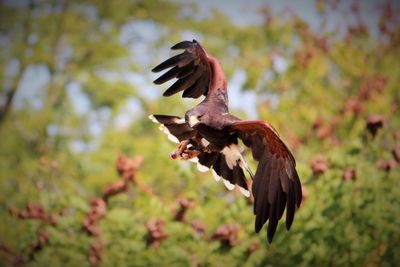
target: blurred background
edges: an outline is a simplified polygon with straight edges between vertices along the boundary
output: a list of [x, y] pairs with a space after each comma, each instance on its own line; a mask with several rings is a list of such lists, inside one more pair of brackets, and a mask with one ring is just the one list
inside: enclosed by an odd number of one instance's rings
[[[2, 0], [0, 9], [0, 266], [396, 266], [400, 261], [400, 87], [400, 5], [398, 1], [349, 1], [329, 0], [307, 1], [165, 1], [157, 0], [115, 1]], [[167, 98], [160, 97], [167, 86], [155, 86], [152, 82], [157, 76], [150, 72], [151, 68], [174, 53], [168, 49], [178, 41], [196, 39], [223, 64], [228, 79], [231, 112], [242, 118], [269, 120], [294, 153], [303, 186], [303, 202], [288, 233], [281, 222], [272, 244], [267, 243], [265, 230], [255, 235], [252, 205], [239, 192], [226, 190], [222, 183], [216, 183], [210, 173], [200, 173], [188, 162], [170, 160], [169, 154], [175, 147], [147, 117], [150, 113], [181, 115], [200, 100], [182, 100], [180, 95]]]

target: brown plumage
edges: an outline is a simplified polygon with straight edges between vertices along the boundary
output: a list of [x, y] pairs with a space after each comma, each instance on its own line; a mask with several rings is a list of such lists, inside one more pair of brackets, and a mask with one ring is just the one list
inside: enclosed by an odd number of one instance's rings
[[153, 82], [156, 84], [161, 84], [174, 78], [177, 78], [176, 82], [169, 87], [163, 94], [165, 96], [169, 96], [184, 90], [183, 97], [189, 97], [196, 98], [202, 95], [206, 95], [210, 78], [210, 68], [206, 61], [206, 53], [197, 42], [184, 41], [172, 47], [171, 49], [186, 49], [183, 53], [177, 55], [161, 63], [152, 70], [154, 72], [159, 72], [168, 68], [172, 68]]
[[[169, 135], [170, 139], [179, 143], [179, 148], [170, 156], [197, 162], [199, 171], [211, 169], [216, 180], [222, 179], [228, 189], [232, 189], [237, 184], [244, 195], [249, 196], [248, 182], [244, 173], [248, 173], [253, 180], [251, 191], [254, 197], [255, 231], [259, 232], [264, 224], [268, 221], [267, 237], [271, 243], [279, 221], [286, 208], [286, 228], [289, 230], [293, 221], [296, 208], [300, 207], [302, 196], [300, 180], [295, 167], [296, 163], [293, 156], [276, 131], [269, 123], [258, 120], [243, 121], [234, 116], [229, 114], [228, 103], [227, 84], [221, 64], [213, 57], [206, 52], [196, 40], [179, 42], [171, 49], [186, 49], [183, 53], [166, 60], [153, 69], [154, 73], [168, 68], [172, 68], [153, 82], [157, 84], [163, 83], [173, 78], [177, 78], [176, 82], [164, 92], [164, 96], [169, 96], [183, 90], [183, 97], [190, 97], [195, 98], [205, 95], [205, 99], [195, 107], [187, 111], [184, 119], [175, 116], [159, 115], [151, 115], [152, 120], [161, 124], [163, 131]], [[255, 175], [250, 169], [240, 151], [239, 140], [252, 151], [252, 156], [258, 163]]]

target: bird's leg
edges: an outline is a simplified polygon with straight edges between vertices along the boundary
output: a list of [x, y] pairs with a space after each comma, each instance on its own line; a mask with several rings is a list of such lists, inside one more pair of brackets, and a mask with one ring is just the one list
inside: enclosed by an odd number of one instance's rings
[[183, 140], [185, 141], [181, 141], [176, 150], [173, 151], [170, 155], [172, 159], [177, 159], [178, 157], [182, 157], [183, 152], [187, 150], [187, 145], [189, 144], [189, 140]]
[[202, 151], [194, 150], [185, 150], [182, 154], [181, 156], [183, 160], [189, 160], [198, 156], [201, 152]]
[[[214, 151], [220, 151], [215, 147], [210, 144], [206, 146], [201, 145], [200, 150], [199, 148], [195, 149], [191, 146], [189, 149], [188, 146], [190, 144], [190, 140], [184, 140], [178, 145], [177, 149], [173, 151], [170, 155], [172, 159], [177, 159], [179, 158], [185, 160], [189, 160], [196, 157], [201, 153], [203, 152], [210, 153]], [[201, 144], [201, 139], [195, 139], [196, 143]]]
[[196, 157], [200, 154], [204, 152], [209, 153], [212, 151], [211, 145], [209, 143], [206, 147], [202, 142], [202, 139], [204, 139], [200, 136], [198, 136], [193, 140], [200, 146], [195, 149], [192, 148], [184, 150], [182, 154], [182, 158], [185, 160], [189, 160]]
[[185, 140], [181, 142], [180, 143], [175, 151], [173, 151], [170, 155], [172, 159], [177, 159], [179, 158], [183, 160], [189, 160], [198, 156], [204, 150], [199, 150], [191, 148], [188, 148], [188, 146], [190, 142], [189, 140]]
[[204, 152], [205, 153], [209, 153], [217, 151], [219, 151], [218, 148], [215, 147], [210, 144], [206, 146], [201, 148], [200, 150], [198, 149], [185, 149], [181, 155], [182, 159], [187, 160], [197, 157], [200, 154]]

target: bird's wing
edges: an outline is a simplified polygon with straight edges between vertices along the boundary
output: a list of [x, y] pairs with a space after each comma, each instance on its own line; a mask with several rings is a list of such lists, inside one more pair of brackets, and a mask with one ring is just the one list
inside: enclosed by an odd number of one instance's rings
[[[247, 165], [243, 160], [236, 144], [232, 143], [221, 151], [212, 151], [207, 152], [203, 151], [190, 161], [197, 163], [198, 171], [205, 172], [211, 169], [216, 182], [222, 180], [225, 186], [230, 190], [233, 190], [237, 184], [240, 190], [245, 196], [249, 197], [250, 195], [246, 181], [246, 177], [244, 173], [243, 163]], [[186, 123], [184, 119], [177, 116], [161, 115], [150, 115], [149, 118], [154, 122], [160, 124], [160, 130], [164, 132], [172, 142], [178, 143], [187, 140], [194, 149], [199, 149], [199, 151], [209, 145], [209, 142], [198, 134], [197, 129], [193, 129]], [[237, 162], [239, 156], [242, 161]]]
[[296, 164], [293, 156], [287, 147], [278, 135], [275, 129], [270, 125], [263, 121], [253, 120], [255, 121], [238, 121], [227, 127], [231, 133], [236, 133], [246, 146], [250, 148], [254, 159], [259, 163], [254, 178], [252, 188], [252, 192], [254, 196], [255, 231], [259, 232], [268, 219], [268, 239], [271, 243], [276, 230], [278, 221], [281, 219], [286, 206], [286, 228], [289, 230], [293, 221], [296, 208], [299, 208], [302, 198], [301, 184], [297, 172], [295, 168]]
[[151, 70], [154, 72], [159, 72], [169, 68], [171, 68], [153, 82], [156, 84], [161, 84], [174, 78], [178, 79], [163, 93], [163, 96], [170, 96], [183, 90], [183, 97], [197, 98], [207, 94], [211, 76], [211, 68], [205, 51], [197, 41], [193, 40], [194, 41], [183, 41], [170, 48], [174, 50], [179, 49], [184, 49], [184, 52], [172, 57], [161, 63]]
[[197, 165], [198, 170], [203, 172], [208, 171], [210, 168], [215, 179], [218, 183], [221, 179], [228, 190], [233, 190], [237, 184], [241, 193], [247, 197], [251, 196], [248, 187], [244, 171], [245, 169], [243, 165], [246, 162], [240, 163], [237, 158], [232, 158], [238, 155], [241, 157], [240, 153], [236, 144], [232, 144], [226, 147], [222, 151], [203, 152], [198, 155], [196, 159]]
[[178, 143], [185, 140], [188, 140], [196, 136], [196, 131], [187, 124], [184, 119], [177, 116], [161, 115], [150, 115], [149, 117], [153, 122], [161, 124], [160, 125], [159, 129], [165, 133], [172, 142]]
[[199, 171], [206, 171], [210, 169], [216, 181], [222, 181], [228, 190], [233, 190], [237, 184], [241, 193], [247, 197], [250, 196], [245, 172], [249, 170], [248, 166], [243, 157], [240, 151], [240, 147], [237, 143], [237, 138], [229, 135], [229, 132], [223, 129], [216, 129], [204, 123], [199, 123], [193, 127], [202, 138], [200, 140], [202, 146], [209, 148], [199, 154], [196, 159]]

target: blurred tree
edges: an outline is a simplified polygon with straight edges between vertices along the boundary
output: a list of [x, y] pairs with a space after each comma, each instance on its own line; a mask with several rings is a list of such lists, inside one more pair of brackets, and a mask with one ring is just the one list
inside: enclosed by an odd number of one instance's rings
[[[399, 81], [400, 31], [397, 11], [389, 3], [382, 7], [377, 37], [364, 24], [356, 6], [350, 10], [357, 21], [344, 34], [324, 28], [317, 32], [300, 18], [290, 13], [272, 14], [268, 8], [261, 10], [264, 20], [261, 24], [239, 26], [217, 10], [201, 20], [192, 15], [199, 11], [195, 4], [180, 4], [162, 1], [31, 1], [1, 1], [0, 18], [0, 83], [2, 87], [0, 94], [0, 266], [20, 265], [39, 266], [150, 266], [222, 266], [307, 266], [320, 265], [343, 266], [395, 266], [400, 260], [400, 215], [399, 151], [400, 106]], [[149, 86], [151, 66], [170, 53], [168, 47], [188, 35], [199, 38], [208, 51], [220, 58], [229, 78], [244, 72], [243, 90], [258, 94], [256, 103], [258, 116], [271, 122], [295, 151], [306, 199], [289, 233], [279, 227], [273, 245], [267, 245], [265, 233], [254, 234], [252, 209], [238, 192], [228, 192], [207, 174], [199, 174], [187, 163], [169, 161], [168, 154], [174, 148], [147, 118], [148, 113], [182, 114], [194, 101], [181, 101], [179, 96], [160, 100], [161, 91]], [[143, 162], [132, 184], [119, 179], [113, 163], [121, 153], [142, 156]], [[317, 1], [317, 8], [322, 19], [335, 10], [334, 1]], [[121, 164], [129, 171], [129, 163], [117, 163], [121, 175]], [[178, 212], [184, 212], [184, 219], [176, 220]]]

